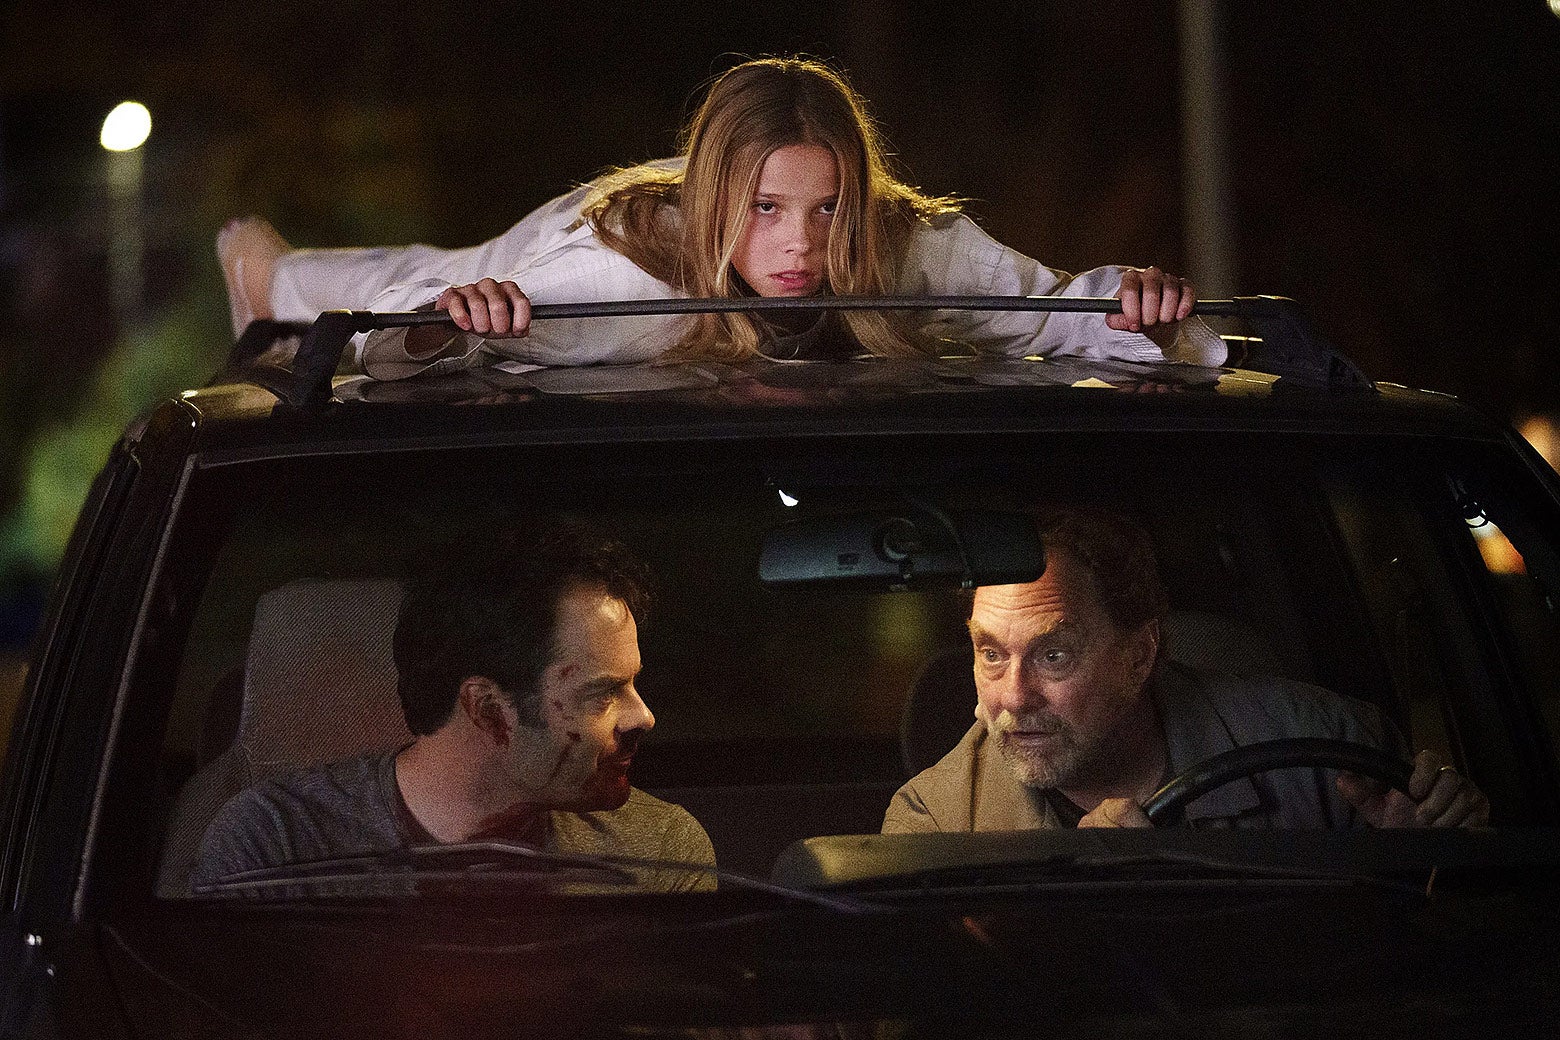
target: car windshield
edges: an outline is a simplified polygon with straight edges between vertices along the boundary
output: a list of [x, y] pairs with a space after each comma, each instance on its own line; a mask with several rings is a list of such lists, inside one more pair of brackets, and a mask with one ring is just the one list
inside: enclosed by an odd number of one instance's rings
[[[968, 579], [1022, 580], [1033, 516], [1064, 505], [1129, 517], [1149, 533], [1168, 598], [1156, 674], [1242, 676], [1260, 697], [1280, 679], [1315, 685], [1380, 715], [1383, 743], [1401, 759], [1428, 747], [1473, 779], [1488, 798], [1496, 830], [1552, 823], [1555, 793], [1545, 770], [1560, 717], [1553, 547], [1535, 532], [1560, 528], [1493, 445], [1362, 435], [1246, 432], [1089, 432], [800, 437], [323, 451], [276, 459], [212, 456], [190, 471], [158, 577], [160, 615], [147, 620], [127, 703], [145, 705], [119, 726], [120, 754], [154, 755], [155, 792], [123, 792], [104, 822], [107, 834], [158, 834], [156, 893], [163, 899], [308, 898], [437, 892], [473, 885], [533, 885], [575, 893], [728, 888], [746, 878], [794, 890], [817, 881], [785, 850], [803, 838], [878, 834], [896, 790], [958, 746], [976, 720]], [[406, 583], [454, 547], [484, 546], [509, 529], [583, 517], [622, 540], [651, 574], [653, 597], [637, 631], [643, 667], [634, 684], [655, 720], [629, 766], [632, 786], [689, 813], [712, 843], [717, 873], [681, 846], [457, 844], [434, 855], [314, 851], [249, 874], [199, 877], [202, 839], [225, 803], [251, 787], [362, 755], [376, 763], [410, 742], [391, 644]], [[1184, 828], [1167, 828], [1156, 870], [1202, 868], [1237, 880], [1250, 865], [1205, 830], [1221, 824], [1193, 807]], [[912, 860], [905, 876], [871, 850], [821, 880], [865, 889], [889, 876], [977, 883], [960, 859]], [[981, 875], [1008, 884], [1045, 862], [1145, 877], [1153, 845], [1127, 856], [1063, 855], [1070, 833], [1039, 850], [1002, 853], [1028, 870]], [[845, 557], [856, 551], [893, 564], [883, 576], [865, 579]], [[1289, 846], [1282, 867], [1291, 872], [1329, 866]], [[894, 542], [894, 519], [922, 525], [906, 542]]]

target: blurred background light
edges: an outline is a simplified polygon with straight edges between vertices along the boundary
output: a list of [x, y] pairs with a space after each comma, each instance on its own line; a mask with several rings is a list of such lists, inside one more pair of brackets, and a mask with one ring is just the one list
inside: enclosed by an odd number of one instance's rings
[[1491, 521], [1470, 527], [1477, 548], [1488, 570], [1494, 574], [1520, 575], [1526, 573], [1525, 561], [1512, 542]]
[[[1553, 416], [1539, 414], [1526, 417], [1517, 423], [1518, 432], [1552, 467], [1560, 471], [1560, 434]], [[1551, 4], [1560, 4], [1560, 0], [1551, 0]]]
[[149, 111], [143, 104], [133, 101], [125, 101], [116, 106], [104, 120], [99, 140], [103, 148], [116, 152], [130, 151], [139, 148], [148, 138], [151, 127], [151, 117]]

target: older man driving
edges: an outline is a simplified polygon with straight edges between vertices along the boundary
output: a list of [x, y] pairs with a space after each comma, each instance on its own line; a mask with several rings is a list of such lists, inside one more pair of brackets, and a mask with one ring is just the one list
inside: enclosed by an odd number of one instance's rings
[[[977, 695], [976, 720], [953, 751], [898, 790], [884, 818], [884, 833], [1012, 830], [1077, 826], [1150, 826], [1140, 805], [1169, 779], [1216, 754], [1259, 742], [1298, 737], [1331, 737], [1386, 750], [1392, 743], [1374, 706], [1299, 682], [1194, 671], [1160, 659], [1161, 625], [1167, 602], [1147, 533], [1123, 518], [1095, 511], [1073, 511], [1041, 521], [1048, 566], [1034, 583], [977, 588], [968, 622]], [[1430, 749], [1416, 754], [1408, 794], [1345, 772], [1332, 780], [1321, 770], [1291, 768], [1264, 773], [1215, 789], [1188, 807], [1185, 820], [1192, 826], [1329, 828], [1484, 825], [1490, 804], [1477, 788]]]

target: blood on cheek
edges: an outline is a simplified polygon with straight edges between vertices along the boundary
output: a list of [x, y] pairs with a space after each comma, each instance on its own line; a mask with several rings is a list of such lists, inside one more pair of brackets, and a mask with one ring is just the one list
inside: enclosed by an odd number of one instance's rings
[[579, 744], [582, 738], [579, 732], [567, 731], [568, 743], [560, 749], [557, 760], [546, 782], [550, 783], [557, 778], [563, 769], [570, 755]]

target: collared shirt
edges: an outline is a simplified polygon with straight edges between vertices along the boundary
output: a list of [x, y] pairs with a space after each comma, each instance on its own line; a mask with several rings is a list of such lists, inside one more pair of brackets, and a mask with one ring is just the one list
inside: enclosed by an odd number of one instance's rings
[[[309, 321], [328, 308], [404, 311], [428, 306], [447, 288], [489, 278], [515, 281], [535, 305], [679, 297], [687, 294], [658, 280], [600, 240], [580, 213], [593, 185], [585, 185], [540, 207], [503, 234], [479, 246], [449, 250], [422, 245], [376, 249], [297, 250], [277, 260], [271, 288], [272, 307], [277, 319]], [[415, 355], [405, 350], [406, 329], [373, 332], [359, 348], [362, 368], [375, 379], [397, 379], [427, 371], [433, 374], [508, 361], [538, 365], [625, 364], [654, 360], [680, 340], [692, 319], [684, 314], [616, 318], [551, 319], [536, 322], [523, 339], [493, 339], [460, 333], [431, 351]], [[1076, 275], [1052, 269], [992, 239], [966, 216], [951, 213], [921, 225], [912, 233], [894, 291], [899, 294], [1114, 297], [1128, 267], [1101, 267]], [[1100, 314], [950, 311], [930, 313], [921, 329], [926, 335], [970, 345], [985, 353], [1012, 358], [1053, 354], [1149, 363], [1171, 360], [1203, 365], [1220, 365], [1227, 359], [1223, 341], [1198, 319], [1182, 322], [1176, 345], [1167, 353], [1145, 335], [1109, 330]], [[682, 160], [664, 160], [655, 165], [676, 168]]]
[[[1150, 689], [1162, 725], [1172, 777], [1221, 752], [1259, 742], [1298, 737], [1321, 737], [1346, 740], [1384, 749], [1392, 748], [1375, 707], [1307, 684], [1274, 678], [1247, 678], [1191, 670], [1167, 663], [1157, 674]], [[899, 789], [885, 814], [883, 833], [1000, 831], [1061, 827], [1062, 823], [1042, 791], [1021, 784], [980, 721], [976, 722], [949, 754]], [[1355, 811], [1335, 790], [1335, 771], [1292, 767], [1252, 776], [1216, 788], [1187, 806], [1186, 824], [1195, 827], [1288, 828], [1346, 828], [1362, 825]]]

